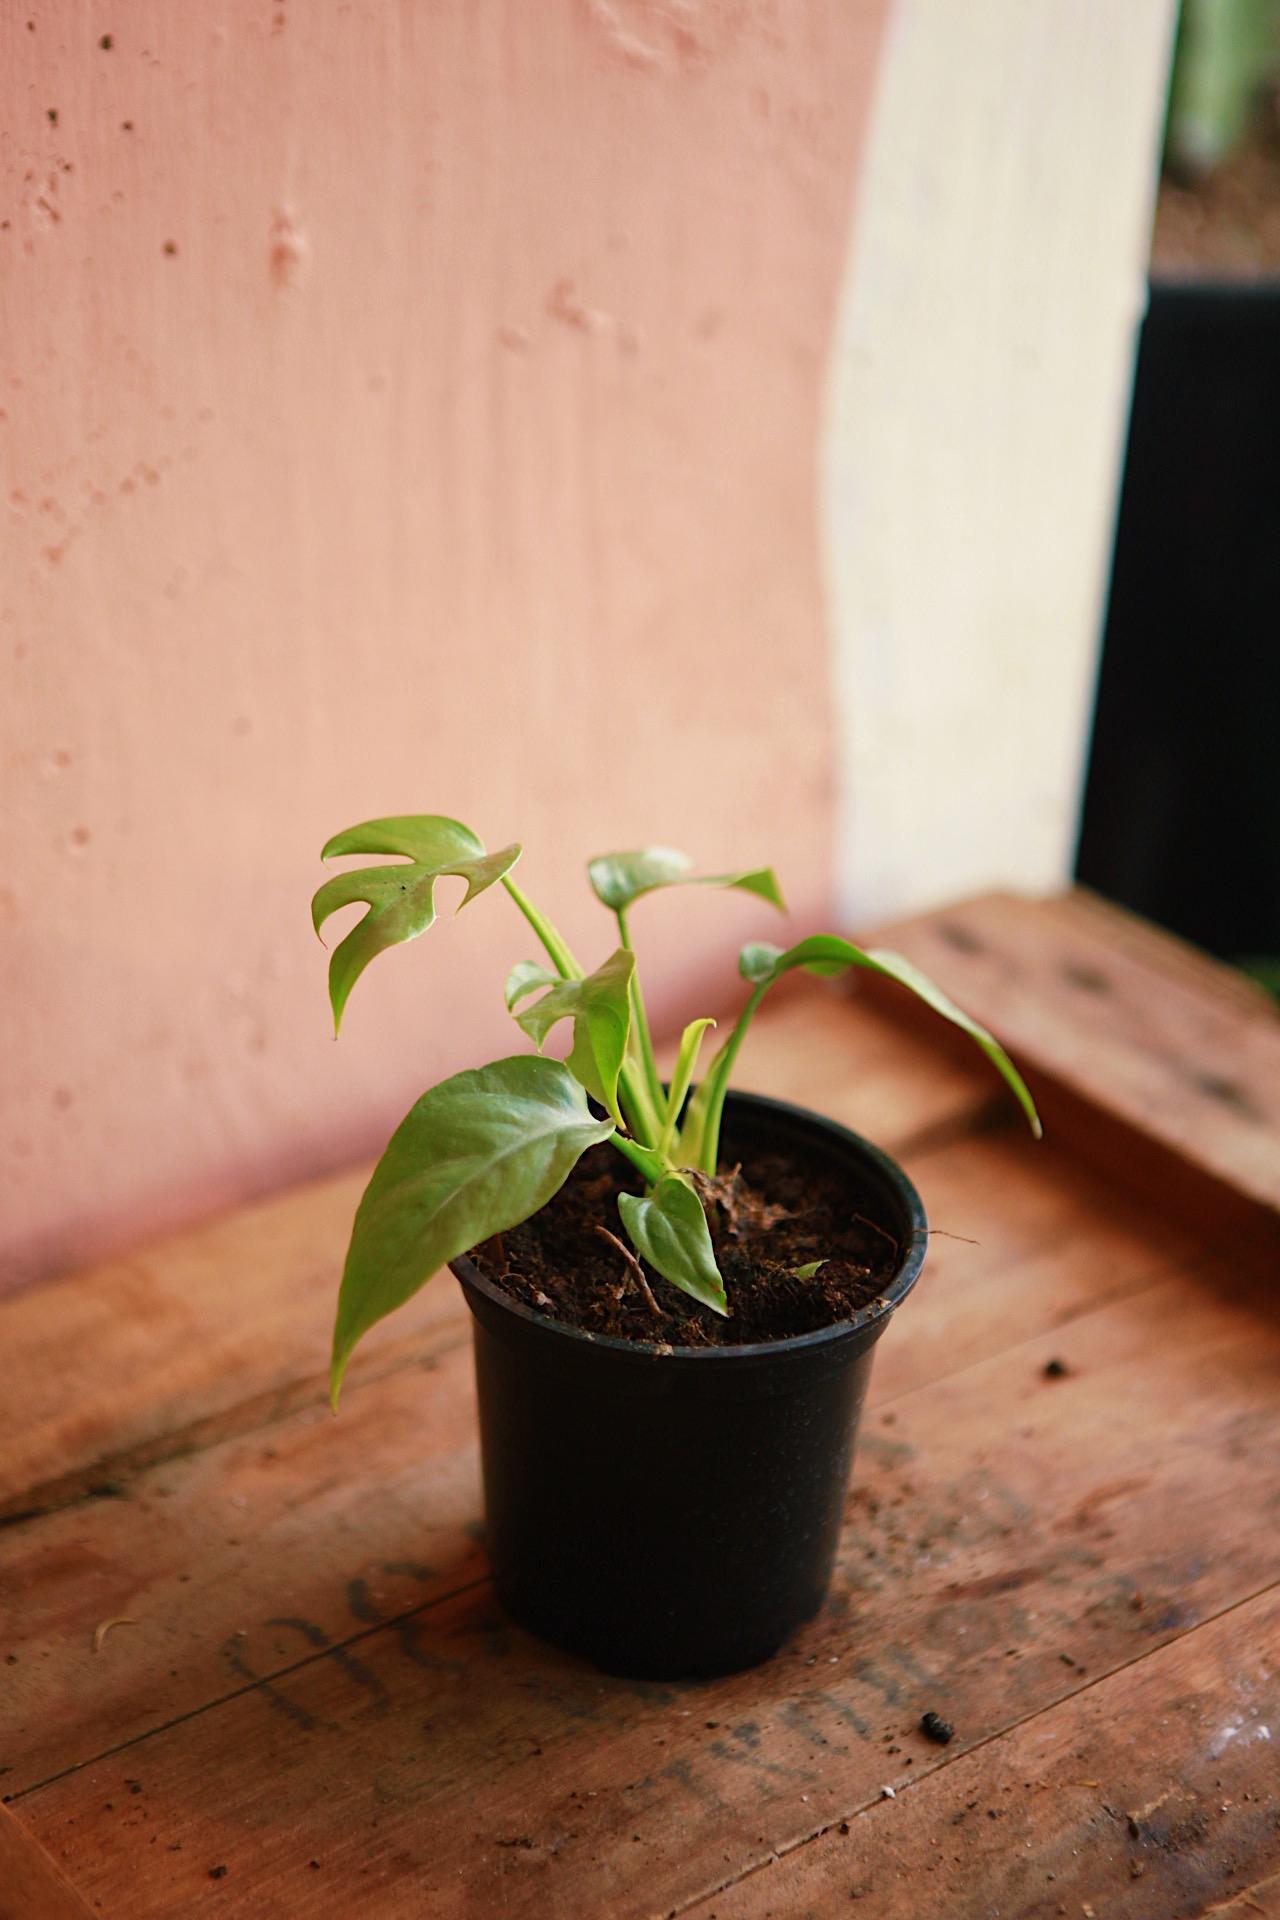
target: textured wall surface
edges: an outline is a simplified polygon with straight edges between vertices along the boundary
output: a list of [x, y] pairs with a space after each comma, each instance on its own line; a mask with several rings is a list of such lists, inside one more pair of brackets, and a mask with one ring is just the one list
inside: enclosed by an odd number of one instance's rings
[[[826, 905], [831, 851], [831, 744], [815, 534], [814, 461], [824, 363], [883, 0], [369, 0], [33, 1], [0, 14], [0, 438], [6, 535], [0, 599], [3, 866], [0, 870], [0, 1245], [5, 1283], [58, 1270], [165, 1225], [373, 1147], [410, 1099], [438, 1074], [511, 1045], [500, 980], [530, 943], [500, 895], [377, 967], [355, 996], [339, 1048], [327, 1036], [322, 964], [305, 912], [327, 832], [375, 812], [456, 812], [491, 841], [526, 840], [525, 884], [597, 955], [609, 944], [579, 878], [586, 853], [646, 839], [673, 839], [709, 863], [773, 856], [804, 918]], [[637, 912], [664, 1005], [760, 919], [748, 904], [717, 898]]]

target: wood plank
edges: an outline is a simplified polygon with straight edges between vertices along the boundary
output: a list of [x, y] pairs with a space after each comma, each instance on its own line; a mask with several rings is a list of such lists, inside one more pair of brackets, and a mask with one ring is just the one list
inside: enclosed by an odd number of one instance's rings
[[[961, 1729], [947, 1762], [1166, 1643], [1280, 1575], [1267, 1492], [1280, 1462], [1273, 1426], [1280, 1348], [1268, 1293], [1221, 1262], [1202, 1269], [1203, 1244], [1051, 1145], [1038, 1150], [1013, 1130], [987, 1132], [992, 1084], [970, 1054], [935, 1079], [938, 1034], [806, 985], [764, 1022], [752, 1077], [876, 1133], [875, 1103], [896, 1114], [936, 1226], [981, 1241], [935, 1239], [923, 1285], [881, 1349], [835, 1592], [825, 1617], [769, 1669], [709, 1688], [626, 1687], [558, 1657], [509, 1629], [493, 1609], [476, 1540], [478, 1494], [465, 1323], [452, 1285], [427, 1290], [431, 1310], [373, 1350], [336, 1425], [321, 1414], [323, 1360], [290, 1378], [250, 1351], [233, 1393], [216, 1365], [176, 1381], [174, 1422], [140, 1426], [116, 1452], [70, 1456], [121, 1465], [115, 1498], [90, 1499], [9, 1528], [0, 1590], [0, 1659], [5, 1656], [0, 1757], [25, 1819], [94, 1898], [139, 1913], [183, 1910], [203, 1894], [240, 1913], [656, 1913], [678, 1907], [817, 1833], [876, 1794], [887, 1763], [902, 1783], [938, 1756], [913, 1737], [922, 1702], [940, 1707]], [[267, 1338], [291, 1341], [286, 1276], [312, 1228], [302, 1192], [282, 1242], [237, 1215], [236, 1271], [270, 1272]], [[99, 1368], [146, 1353], [117, 1311], [97, 1326]], [[231, 1255], [204, 1247], [185, 1272], [193, 1289], [216, 1294]], [[1046, 1358], [1066, 1360], [1066, 1379], [1042, 1378]]]
[[1015, 1122], [1006, 1131], [970, 1138], [907, 1163], [925, 1199], [932, 1230], [927, 1262], [908, 1313], [879, 1348], [873, 1394], [901, 1393], [985, 1359], [1137, 1288], [1178, 1266], [1190, 1269], [1207, 1261], [1203, 1245], [1187, 1230], [1138, 1208], [1124, 1189], [1080, 1164], [1051, 1141], [1034, 1144]]
[[0, 1920], [88, 1920], [91, 1910], [45, 1852], [7, 1809], [0, 1806]]
[[853, 1899], [866, 1902], [851, 1909], [884, 1920], [942, 1911], [952, 1920], [1092, 1914], [1103, 1920], [1190, 1920], [1199, 1916], [1274, 1912], [1259, 1896], [1280, 1886], [1280, 1777], [1273, 1751], [1280, 1734], [1280, 1591], [1273, 1589], [959, 1759], [940, 1759], [890, 1800], [873, 1800], [827, 1833], [689, 1908], [690, 1920], [823, 1920]]
[[[879, 936], [931, 972], [966, 1007], [996, 1031], [1043, 1094], [1047, 1123], [1077, 1150], [1124, 1175], [1166, 1207], [1190, 1207], [1203, 1218], [1207, 1206], [1260, 1227], [1270, 1250], [1280, 1243], [1280, 1024], [1271, 999], [1222, 966], [1078, 890], [1048, 902], [995, 895], [890, 927]], [[877, 1003], [909, 1018], [906, 996], [885, 994]]]
[[[377, 1613], [404, 1613], [482, 1574], [475, 1537], [480, 1507], [473, 1396], [464, 1326], [430, 1352], [418, 1346], [393, 1374], [353, 1380], [337, 1422], [318, 1404], [279, 1409], [271, 1425], [211, 1434], [176, 1457], [119, 1469], [116, 1498], [75, 1504], [8, 1530], [0, 1578], [0, 1657], [11, 1654], [4, 1721], [17, 1732], [3, 1756], [11, 1770], [0, 1784], [13, 1793], [227, 1695], [253, 1674], [267, 1678], [306, 1651], [295, 1628], [239, 1639], [249, 1623], [285, 1612], [335, 1644], [368, 1626]], [[870, 1404], [883, 1403], [1139, 1288], [1193, 1254], [1185, 1235], [1146, 1227], [1116, 1190], [1076, 1166], [1050, 1145], [1039, 1150], [1018, 1134], [968, 1140], [929, 1156], [920, 1172], [936, 1218], [979, 1241], [936, 1239], [909, 1310], [878, 1349]], [[133, 1623], [112, 1631], [94, 1655], [94, 1630], [111, 1618]], [[281, 1565], [292, 1568], [286, 1606], [276, 1583]]]
[[[323, 1404], [333, 1306], [350, 1220], [368, 1172], [361, 1169], [290, 1191], [104, 1267], [0, 1301], [0, 1345], [9, 1360], [10, 1417], [0, 1458], [0, 1519], [114, 1484], [131, 1466], [200, 1444], [202, 1431], [261, 1425], [294, 1403]], [[458, 1302], [450, 1291], [428, 1288], [410, 1316], [374, 1328], [360, 1356], [371, 1373], [396, 1363], [412, 1329], [429, 1344], [449, 1325], [460, 1327]]]
[[[132, 1461], [198, 1442], [202, 1423], [234, 1427], [237, 1408], [251, 1426], [270, 1416], [271, 1407], [321, 1401], [335, 1294], [355, 1205], [368, 1174], [361, 1168], [291, 1190], [83, 1274], [0, 1302], [0, 1348], [5, 1354], [10, 1414], [0, 1453], [0, 1517], [75, 1491], [74, 1482], [108, 1482]], [[743, 1054], [743, 1085], [820, 1105], [827, 1097], [893, 1151], [940, 1130], [962, 1129], [986, 1102], [990, 1089], [969, 1062], [951, 1068], [925, 1038], [903, 1031], [872, 1008], [853, 1009], [812, 983], [760, 1020]], [[433, 1338], [442, 1325], [461, 1325], [455, 1291], [428, 1287], [408, 1311], [374, 1330], [353, 1363], [352, 1380], [396, 1363], [396, 1349], [413, 1333]]]
[[137, 1917], [185, 1909], [222, 1865], [217, 1897], [230, 1913], [397, 1915], [663, 1913], [839, 1820], [932, 1757], [914, 1731], [925, 1706], [953, 1720], [961, 1748], [987, 1740], [1280, 1579], [1271, 1507], [1280, 1449], [1273, 1413], [1280, 1384], [1280, 1336], [1263, 1289], [1179, 1275], [1074, 1322], [1065, 1380], [1041, 1377], [1063, 1336], [1052, 1333], [903, 1397], [868, 1423], [832, 1604], [786, 1655], [754, 1673], [708, 1685], [670, 1687], [617, 1683], [539, 1646], [504, 1623], [481, 1586], [340, 1646], [310, 1634], [303, 1607], [365, 1570], [338, 1538], [327, 1566], [276, 1566], [268, 1616], [245, 1621], [252, 1650], [270, 1644], [273, 1619], [301, 1616], [305, 1655], [273, 1680], [22, 1797], [22, 1817], [89, 1896], [128, 1901]]

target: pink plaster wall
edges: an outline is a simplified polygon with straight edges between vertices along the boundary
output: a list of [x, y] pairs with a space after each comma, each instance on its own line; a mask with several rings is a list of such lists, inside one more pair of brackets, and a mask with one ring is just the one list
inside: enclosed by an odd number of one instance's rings
[[[579, 878], [583, 856], [613, 844], [672, 839], [708, 863], [774, 857], [804, 918], [829, 898], [832, 745], [815, 535], [814, 466], [824, 360], [884, 0], [198, 0], [28, 0], [0, 10], [0, 433], [6, 537], [0, 589], [3, 862], [0, 866], [0, 1243], [4, 1285], [43, 1275], [375, 1146], [412, 1097], [442, 1072], [512, 1046], [500, 980], [530, 945], [501, 895], [378, 966], [356, 993], [339, 1047], [328, 1038], [321, 955], [306, 918], [329, 831], [378, 811], [443, 810], [529, 848], [523, 880], [598, 955], [609, 931]], [[761, 919], [746, 903], [703, 898], [677, 923], [664, 901], [637, 915], [662, 1006]]]

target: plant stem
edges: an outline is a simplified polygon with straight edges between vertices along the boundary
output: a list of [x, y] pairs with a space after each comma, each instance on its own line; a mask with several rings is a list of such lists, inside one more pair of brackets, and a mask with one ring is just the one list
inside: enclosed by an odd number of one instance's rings
[[[664, 1100], [638, 968], [632, 975], [631, 990], [633, 1020], [640, 1053], [640, 1060], [650, 1097], [656, 1112], [656, 1118], [661, 1116]], [[634, 952], [630, 936], [626, 909], [620, 907], [615, 911], [621, 945], [625, 950]]]
[[700, 1164], [703, 1171], [714, 1179], [717, 1170], [720, 1130], [724, 1103], [733, 1066], [752, 1018], [770, 983], [766, 981], [757, 986], [748, 1000], [729, 1039], [715, 1057], [709, 1072], [715, 1083], [707, 1109], [701, 1143]]
[[665, 1171], [669, 1171], [669, 1163], [665, 1162], [655, 1149], [616, 1131], [608, 1140], [611, 1145], [641, 1172], [648, 1186], [652, 1187]]
[[[629, 1126], [644, 1147], [657, 1141], [662, 1127], [661, 1107], [655, 1109], [643, 1073], [637, 1075], [636, 1064], [624, 1064], [619, 1079], [619, 1095]], [[556, 928], [509, 876], [504, 876], [502, 884], [537, 936], [556, 970], [562, 979], [580, 979], [584, 977], [582, 969]]]
[[565, 979], [581, 979], [584, 971], [574, 958], [566, 943], [553, 925], [507, 875], [503, 877], [502, 884], [536, 934], [560, 976]]
[[689, 1023], [682, 1035], [666, 1101], [664, 1126], [657, 1142], [658, 1151], [674, 1161], [681, 1148], [681, 1137], [677, 1124], [695, 1071], [705, 1031], [716, 1024], [713, 1019], [705, 1018]]
[[661, 1111], [653, 1108], [643, 1073], [638, 1070], [639, 1062], [625, 1062], [619, 1074], [619, 1098], [625, 1112], [631, 1132], [647, 1147], [655, 1147], [662, 1129]]

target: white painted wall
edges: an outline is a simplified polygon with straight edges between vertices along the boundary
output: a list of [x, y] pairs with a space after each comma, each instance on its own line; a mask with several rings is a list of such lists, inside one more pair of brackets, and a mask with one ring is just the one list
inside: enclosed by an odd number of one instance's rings
[[854, 925], [996, 885], [1046, 891], [1068, 879], [1072, 858], [1137, 327], [1140, 323], [1175, 0], [897, 0], [880, 74], [853, 249], [834, 346], [824, 456], [824, 524], [843, 753], [838, 819], [838, 888], [843, 915]]

